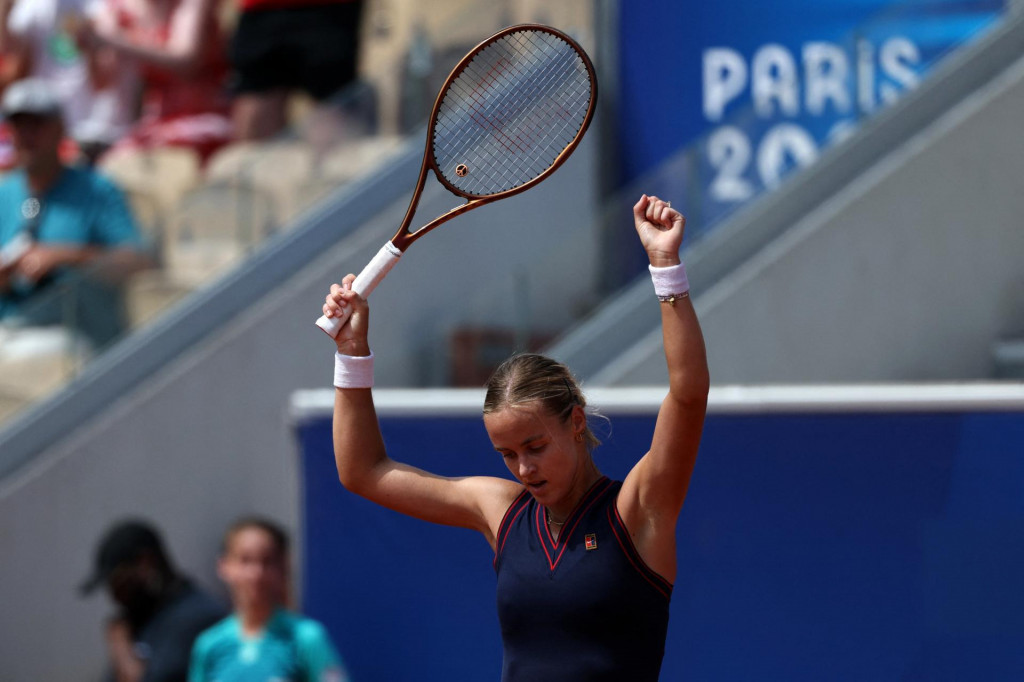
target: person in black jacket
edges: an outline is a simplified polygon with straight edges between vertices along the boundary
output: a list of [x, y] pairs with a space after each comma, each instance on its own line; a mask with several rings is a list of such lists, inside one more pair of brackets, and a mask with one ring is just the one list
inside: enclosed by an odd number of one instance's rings
[[120, 682], [186, 682], [190, 655], [195, 638], [199, 633], [226, 615], [226, 610], [174, 568], [157, 531], [145, 521], [127, 520], [111, 526], [98, 544], [93, 572], [80, 588], [84, 596], [103, 585], [119, 610], [108, 622], [105, 637], [111, 668], [110, 679]]

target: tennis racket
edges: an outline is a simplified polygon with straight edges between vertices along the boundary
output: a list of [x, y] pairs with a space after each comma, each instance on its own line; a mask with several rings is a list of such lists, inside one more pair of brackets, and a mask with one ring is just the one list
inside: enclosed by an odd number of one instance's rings
[[[399, 229], [355, 279], [351, 288], [365, 298], [373, 291], [412, 243], [438, 226], [470, 210], [526, 190], [552, 174], [578, 146], [594, 115], [597, 87], [593, 65], [581, 47], [564, 33], [546, 26], [532, 24], [506, 28], [473, 48], [455, 67], [440, 90], [430, 116], [424, 158], [412, 199]], [[445, 188], [467, 201], [413, 231], [409, 231], [429, 170]], [[320, 317], [316, 324], [334, 338], [351, 313], [347, 307], [339, 318]]]

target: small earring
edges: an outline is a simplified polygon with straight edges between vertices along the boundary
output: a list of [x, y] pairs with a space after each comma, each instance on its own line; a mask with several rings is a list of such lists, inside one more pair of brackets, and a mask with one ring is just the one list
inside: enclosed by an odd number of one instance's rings
[[581, 432], [576, 434], [575, 439], [578, 442], [583, 442], [584, 438], [583, 439], [583, 435]]

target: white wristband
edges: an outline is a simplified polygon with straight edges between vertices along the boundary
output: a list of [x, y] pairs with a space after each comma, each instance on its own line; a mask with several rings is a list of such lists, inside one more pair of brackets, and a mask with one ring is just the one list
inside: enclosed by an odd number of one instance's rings
[[672, 302], [677, 298], [682, 298], [689, 293], [689, 283], [683, 262], [677, 265], [664, 267], [649, 266], [655, 292], [660, 301]]
[[373, 384], [373, 369], [374, 357], [372, 351], [369, 356], [352, 356], [335, 353], [335, 362], [334, 386], [338, 388], [371, 388]]

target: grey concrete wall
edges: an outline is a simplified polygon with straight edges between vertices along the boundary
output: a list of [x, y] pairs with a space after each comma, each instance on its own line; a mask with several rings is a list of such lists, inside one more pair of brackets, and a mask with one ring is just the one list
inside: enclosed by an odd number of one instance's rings
[[[358, 271], [394, 231], [406, 207], [404, 202], [383, 209], [379, 217], [272, 292], [252, 291], [254, 305], [207, 341], [169, 363], [143, 386], [124, 396], [81, 432], [71, 433], [0, 484], [0, 680], [95, 680], [103, 666], [101, 622], [111, 608], [103, 595], [84, 601], [74, 591], [89, 569], [94, 541], [107, 524], [126, 514], [145, 514], [165, 530], [172, 553], [185, 570], [216, 590], [213, 563], [221, 531], [232, 518], [248, 511], [268, 514], [297, 529], [299, 485], [295, 450], [286, 416], [288, 398], [295, 389], [331, 385], [334, 344], [313, 325], [328, 285], [350, 271]], [[377, 376], [379, 385], [418, 385], [444, 372], [447, 331], [456, 323], [503, 323], [528, 314], [539, 328], [556, 327], [593, 285], [594, 146], [586, 142], [554, 176], [530, 192], [465, 214], [414, 245], [372, 297], [371, 343], [379, 357]], [[420, 214], [431, 218], [453, 206], [456, 200], [438, 188], [425, 194]], [[513, 292], [528, 289], [529, 305], [524, 307]]]
[[[977, 379], [991, 376], [993, 342], [1024, 331], [1024, 139], [1024, 59], [902, 145], [708, 291], [695, 291], [715, 383], [813, 382]], [[594, 382], [624, 385], [663, 382], [664, 368], [659, 330], [644, 328], [633, 348], [593, 377]]]

